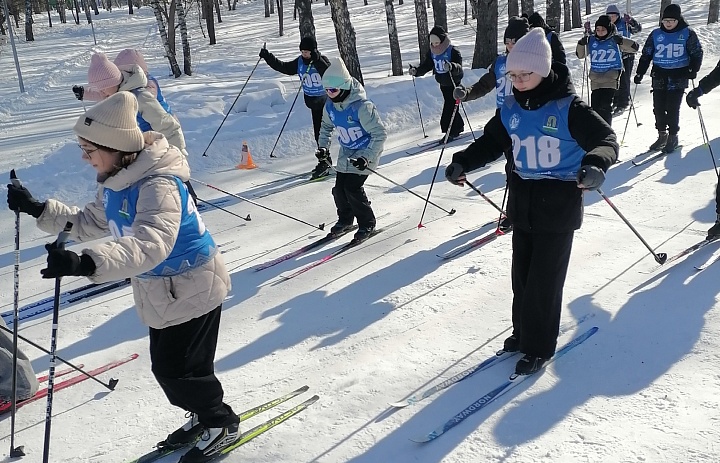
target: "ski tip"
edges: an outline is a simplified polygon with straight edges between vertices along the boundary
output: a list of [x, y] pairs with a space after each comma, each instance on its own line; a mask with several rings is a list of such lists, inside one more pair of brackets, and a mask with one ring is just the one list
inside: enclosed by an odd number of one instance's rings
[[389, 406], [398, 409], [403, 408], [409, 405], [410, 404], [406, 401], [402, 401], [400, 402], [388, 403]]
[[434, 438], [426, 434], [426, 436], [419, 436], [408, 438], [412, 441], [420, 444], [430, 442]]

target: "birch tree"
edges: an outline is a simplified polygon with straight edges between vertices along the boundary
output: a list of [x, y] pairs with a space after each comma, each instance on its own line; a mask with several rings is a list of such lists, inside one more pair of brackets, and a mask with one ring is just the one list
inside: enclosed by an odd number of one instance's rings
[[521, 12], [524, 14], [531, 15], [534, 11], [534, 0], [521, 0]]
[[427, 13], [425, 4], [425, 0], [414, 0], [417, 25], [418, 40], [420, 57], [420, 61], [424, 60], [430, 48], [429, 39], [429, 33]]
[[159, 0], [153, 0], [152, 5], [155, 17], [158, 24], [158, 28], [165, 51], [167, 57], [173, 74], [175, 78], [179, 77], [182, 73], [177, 62], [174, 49], [170, 47], [169, 41], [162, 9]]
[[391, 54], [391, 60], [392, 76], [399, 76], [403, 75], [403, 68], [398, 35], [396, 25], [396, 21], [393, 0], [385, 0], [385, 9], [388, 28], [389, 41]]
[[478, 0], [477, 29], [475, 48], [472, 63], [472, 68], [475, 69], [489, 67], [492, 62], [496, 59], [497, 55], [498, 17], [498, 4], [497, 0]]
[[25, 0], [25, 29], [26, 41], [31, 42], [29, 41], [34, 41], [34, 37], [32, 23], [33, 25], [33, 19], [32, 15], [33, 13], [32, 8], [32, 4], [31, 0]]
[[710, 0], [709, 5], [708, 20], [708, 24], [718, 22], [720, 9], [720, 0]]
[[363, 83], [362, 73], [357, 52], [355, 31], [350, 20], [348, 8], [346, 0], [330, 0], [331, 16], [334, 25], [339, 52], [341, 57], [345, 63], [351, 76]]
[[314, 20], [312, 10], [312, 0], [297, 0], [296, 5], [296, 10], [298, 13], [299, 19], [298, 24], [300, 35], [300, 37], [315, 37], [315, 33]]
[[433, 15], [434, 21], [434, 25], [438, 25], [443, 27], [447, 32], [447, 15], [446, 0], [432, 0]]
[[546, 6], [547, 8], [545, 21], [548, 26], [557, 32], [560, 31], [561, 15], [562, 12], [560, 0], [546, 0]]
[[178, 21], [178, 26], [180, 30], [181, 38], [183, 49], [183, 70], [185, 75], [192, 76], [192, 65], [191, 52], [187, 28], [185, 8], [184, 9], [183, 0], [176, 0], [176, 10]]

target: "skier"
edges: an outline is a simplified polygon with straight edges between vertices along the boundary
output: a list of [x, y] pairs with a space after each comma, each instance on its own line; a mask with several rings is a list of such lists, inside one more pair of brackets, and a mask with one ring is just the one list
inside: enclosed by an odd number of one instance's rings
[[634, 84], [639, 84], [652, 61], [653, 67], [651, 73], [652, 78], [653, 110], [655, 117], [655, 125], [658, 132], [658, 139], [650, 146], [649, 150], [662, 150], [665, 154], [673, 151], [678, 147], [679, 113], [684, 91], [688, 86], [688, 79], [695, 79], [702, 63], [703, 51], [695, 31], [690, 28], [682, 16], [680, 5], [670, 4], [664, 9], [659, 28], [652, 31], [645, 42], [634, 79]]
[[[321, 79], [330, 64], [327, 57], [320, 54], [317, 48], [317, 43], [315, 37], [307, 36], [301, 39], [299, 47], [302, 54], [292, 61], [285, 62], [278, 59], [264, 47], [260, 50], [259, 55], [272, 69], [287, 75], [296, 75], [300, 77], [306, 107], [311, 110], [315, 141], [318, 142], [322, 117], [326, 99], [326, 94]], [[329, 175], [331, 163], [319, 160], [311, 175], [312, 179], [319, 178]]]
[[[5, 330], [0, 330], [0, 401], [10, 402], [13, 397], [12, 383], [13, 373], [13, 339]], [[18, 401], [32, 397], [38, 390], [39, 384], [34, 372], [30, 361], [26, 355], [18, 348], [17, 353], [17, 367], [16, 396]], [[0, 326], [7, 328], [5, 321], [0, 316]]]
[[223, 402], [223, 387], [214, 374], [214, 359], [223, 301], [232, 284], [221, 254], [196, 209], [184, 184], [189, 178], [190, 172], [186, 158], [158, 132], [142, 132], [136, 124], [137, 99], [122, 90], [90, 108], [74, 125], [84, 160], [97, 170], [98, 192], [96, 198], [82, 209], [68, 206], [54, 199], [43, 202], [36, 200], [26, 188], [8, 185], [8, 207], [36, 217], [38, 227], [49, 233], [57, 233], [69, 220], [73, 225], [70, 236], [77, 241], [87, 241], [111, 234], [115, 240], [104, 242], [94, 241], [79, 254], [48, 243], [47, 267], [41, 271], [43, 277], [84, 276], [97, 283], [131, 278], [136, 309], [142, 321], [149, 326], [150, 355], [153, 373], [171, 404], [186, 410], [190, 420], [157, 445], [174, 447], [195, 444], [181, 459], [182, 463], [206, 462], [236, 441], [239, 435], [239, 419], [230, 406]]
[[[635, 52], [623, 52], [622, 56], [622, 60], [624, 72], [621, 74], [619, 87], [615, 95], [613, 103], [613, 114], [617, 115], [623, 112], [630, 105], [630, 80], [633, 69], [635, 57]], [[627, 13], [623, 15], [622, 19], [617, 5], [611, 4], [606, 8], [606, 13], [610, 18], [611, 22], [615, 25], [618, 33], [624, 37], [629, 38], [634, 34], [639, 33], [642, 29], [641, 24]]]
[[328, 96], [324, 111], [319, 139], [318, 158], [330, 162], [328, 149], [333, 128], [338, 130], [338, 141], [340, 145], [336, 169], [337, 173], [336, 182], [332, 192], [338, 215], [338, 221], [331, 229], [331, 234], [336, 235], [350, 230], [356, 218], [358, 223], [358, 229], [354, 236], [355, 241], [363, 241], [373, 233], [376, 225], [376, 219], [363, 187], [369, 173], [367, 167], [377, 168], [387, 135], [386, 131], [375, 106], [367, 97], [363, 85], [350, 75], [343, 61], [337, 58], [330, 58], [331, 64], [323, 76], [322, 83]]
[[623, 72], [622, 53], [637, 53], [640, 45], [630, 39], [617, 34], [615, 26], [607, 15], [601, 15], [596, 21], [594, 35], [584, 35], [578, 42], [576, 49], [576, 54], [579, 59], [590, 56], [590, 69], [589, 76], [592, 91], [591, 98], [591, 106], [608, 124], [612, 125], [613, 110], [612, 109], [613, 99]]
[[533, 29], [520, 39], [508, 55], [506, 69], [515, 89], [484, 128], [484, 135], [464, 150], [454, 154], [452, 162], [445, 170], [446, 179], [454, 184], [463, 186], [468, 172], [480, 168], [506, 154], [511, 167], [507, 212], [513, 223], [512, 287], [513, 293], [512, 312], [513, 334], [505, 340], [503, 349], [509, 352], [521, 352], [525, 355], [516, 363], [516, 373], [522, 375], [535, 373], [554, 355], [560, 323], [563, 290], [575, 231], [581, 227], [583, 212], [583, 189], [596, 190], [604, 182], [606, 170], [615, 162], [619, 148], [612, 128], [576, 95], [567, 67], [552, 60], [551, 50], [542, 29]]
[[546, 24], [545, 20], [537, 11], [528, 16], [528, 21], [531, 28], [539, 28], [543, 30], [550, 45], [552, 52], [552, 60], [566, 65], [566, 53], [563, 45], [559, 38], [559, 34]]
[[[430, 48], [425, 58], [417, 67], [410, 65], [409, 74], [414, 77], [420, 77], [432, 70], [435, 80], [439, 83], [444, 102], [440, 122], [441, 132], [444, 134], [448, 132], [448, 142], [460, 135], [464, 130], [464, 122], [461, 116], [456, 110], [456, 101], [453, 95], [454, 88], [461, 83], [463, 77], [462, 58], [460, 51], [452, 45], [446, 32], [442, 26], [436, 25], [431, 30], [429, 36]], [[454, 111], [455, 114], [451, 128], [450, 123]], [[442, 137], [440, 141], [444, 141], [445, 137]]]
[[[700, 106], [699, 97], [711, 91], [720, 84], [720, 62], [718, 62], [715, 68], [707, 75], [700, 80], [698, 86], [694, 88], [687, 94], [686, 101], [687, 105], [696, 110]], [[708, 230], [707, 239], [716, 239], [720, 237], [720, 182], [717, 183], [715, 196], [716, 204], [716, 212], [717, 216], [715, 224]]]

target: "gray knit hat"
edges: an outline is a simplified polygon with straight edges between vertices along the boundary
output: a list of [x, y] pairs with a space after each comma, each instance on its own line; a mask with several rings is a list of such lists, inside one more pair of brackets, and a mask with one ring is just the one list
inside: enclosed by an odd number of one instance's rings
[[84, 115], [80, 116], [74, 127], [74, 131], [76, 135], [98, 145], [114, 149], [123, 152], [138, 152], [144, 148], [144, 140], [143, 135], [137, 124], [136, 117], [138, 106], [136, 98], [129, 92], [121, 91], [90, 107]]
[[518, 71], [522, 70], [537, 73], [543, 78], [548, 76], [550, 72], [552, 55], [550, 46], [545, 36], [544, 30], [539, 28], [534, 28], [517, 41], [507, 58], [506, 65], [506, 71]]

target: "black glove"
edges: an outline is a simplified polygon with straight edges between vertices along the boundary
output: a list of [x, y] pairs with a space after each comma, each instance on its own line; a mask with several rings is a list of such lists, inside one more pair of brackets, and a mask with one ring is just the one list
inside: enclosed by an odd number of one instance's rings
[[[447, 166], [445, 172], [445, 176], [448, 181], [455, 185], [464, 186], [464, 170], [462, 165], [454, 162]], [[462, 179], [459, 178], [462, 177]]]
[[316, 158], [320, 161], [327, 160], [330, 156], [329, 150], [327, 148], [321, 147], [323, 148], [318, 148], [315, 153]]
[[577, 181], [578, 185], [583, 185], [583, 189], [596, 190], [605, 182], [605, 172], [600, 168], [593, 165], [583, 165], [577, 174]]
[[357, 159], [353, 160], [352, 161], [353, 166], [358, 169], [358, 170], [363, 171], [368, 167], [368, 160], [364, 157], [358, 157]]
[[613, 36], [613, 39], [617, 45], [622, 45], [623, 41], [623, 37], [617, 34]]
[[8, 184], [7, 186], [8, 192], [7, 201], [9, 210], [22, 212], [30, 215], [37, 219], [43, 212], [46, 204], [35, 199], [27, 189], [23, 186], [18, 187], [12, 184]]
[[453, 94], [453, 98], [457, 100], [464, 101], [468, 94], [468, 90], [462, 85], [459, 85], [454, 89]]
[[318, 62], [320, 59], [320, 54], [317, 49], [313, 50], [312, 50], [310, 54], [311, 61], [316, 62]]
[[81, 101], [83, 100], [84, 91], [84, 87], [76, 85], [72, 87], [73, 94], [74, 93], [76, 98]]
[[263, 47], [260, 51], [259, 53], [259, 57], [263, 59], [267, 59], [270, 55], [270, 53], [267, 49]]
[[686, 97], [686, 102], [691, 108], [696, 109], [701, 105], [698, 100], [700, 96], [704, 93], [701, 87], [697, 87], [689, 92]]
[[47, 263], [47, 268], [41, 270], [42, 278], [57, 278], [65, 276], [90, 276], [95, 272], [96, 266], [91, 257], [85, 254], [79, 255], [72, 251], [58, 248], [56, 242], [44, 246], [48, 250]]
[[635, 75], [634, 80], [633, 80], [635, 84], [640, 84], [642, 82], [643, 76], [641, 75]]
[[690, 80], [694, 80], [697, 76], [697, 71], [693, 70], [694, 69], [689, 69], [688, 72], [688, 77]]
[[414, 77], [415, 77], [417, 73], [417, 68], [411, 65], [410, 64], [409, 69], [408, 74]]
[[588, 36], [584, 36], [578, 41], [578, 45], [581, 46], [586, 46], [588, 43]]

